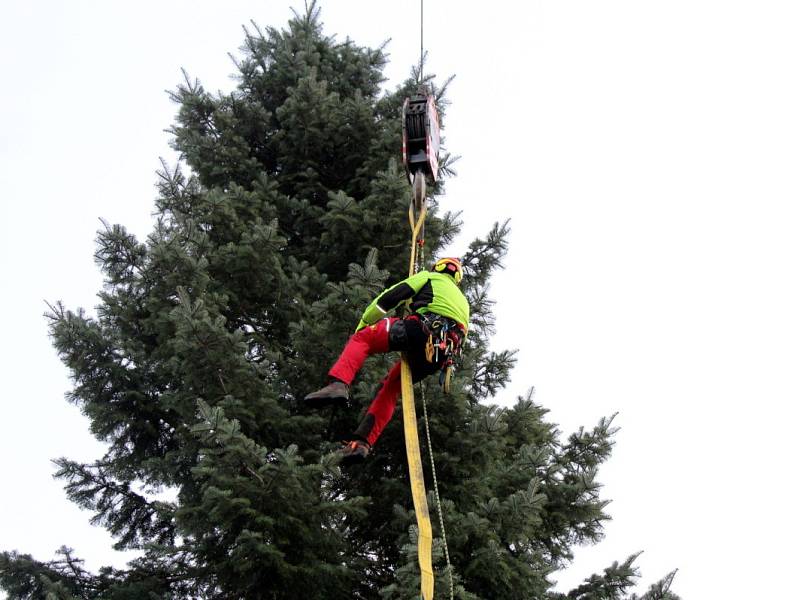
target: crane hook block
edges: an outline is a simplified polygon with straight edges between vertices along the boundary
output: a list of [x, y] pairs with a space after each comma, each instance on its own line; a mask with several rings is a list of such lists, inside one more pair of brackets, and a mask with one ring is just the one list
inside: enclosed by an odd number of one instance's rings
[[434, 182], [438, 179], [438, 157], [440, 141], [440, 135], [438, 114], [433, 96], [421, 89], [416, 94], [405, 99], [403, 106], [402, 125], [403, 162], [409, 177], [409, 181], [413, 183], [414, 172], [421, 171]]

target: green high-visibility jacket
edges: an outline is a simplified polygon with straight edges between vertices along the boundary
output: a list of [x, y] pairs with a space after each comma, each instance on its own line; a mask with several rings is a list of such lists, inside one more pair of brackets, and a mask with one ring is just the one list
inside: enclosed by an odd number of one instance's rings
[[366, 309], [361, 318], [358, 329], [374, 324], [404, 301], [410, 300], [410, 309], [418, 314], [435, 313], [452, 319], [461, 325], [466, 333], [468, 328], [470, 313], [468, 301], [451, 276], [444, 273], [422, 271], [384, 290]]

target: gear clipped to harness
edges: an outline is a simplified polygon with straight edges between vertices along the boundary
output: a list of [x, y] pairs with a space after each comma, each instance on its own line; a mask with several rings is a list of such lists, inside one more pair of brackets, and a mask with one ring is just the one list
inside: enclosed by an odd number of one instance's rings
[[454, 322], [445, 318], [430, 318], [425, 314], [422, 319], [424, 330], [428, 335], [425, 351], [427, 362], [441, 364], [441, 369], [439, 379], [439, 383], [445, 394], [450, 394], [450, 383], [452, 375], [455, 370], [455, 358], [461, 356], [461, 343], [463, 334]]

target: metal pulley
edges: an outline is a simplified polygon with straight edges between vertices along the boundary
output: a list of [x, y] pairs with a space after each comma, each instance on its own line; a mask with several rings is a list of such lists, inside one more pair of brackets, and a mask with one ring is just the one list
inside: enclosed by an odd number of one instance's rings
[[403, 105], [402, 124], [402, 136], [403, 162], [413, 187], [415, 209], [419, 210], [425, 195], [425, 179], [429, 177], [434, 183], [438, 179], [440, 136], [438, 113], [433, 95], [429, 94], [425, 86], [420, 86], [416, 94], [406, 98]]

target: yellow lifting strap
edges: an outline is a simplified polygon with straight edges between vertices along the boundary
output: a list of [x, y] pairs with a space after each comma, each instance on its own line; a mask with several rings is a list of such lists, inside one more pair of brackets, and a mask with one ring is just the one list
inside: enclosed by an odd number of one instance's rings
[[432, 529], [427, 502], [419, 442], [413, 387], [411, 373], [407, 360], [403, 357], [401, 367], [401, 382], [404, 432], [414, 508], [417, 520], [418, 530], [418, 558], [421, 575], [421, 592], [423, 600], [433, 600], [434, 580], [432, 564]]
[[[401, 359], [401, 384], [404, 433], [412, 495], [418, 529], [418, 555], [421, 577], [421, 595], [424, 600], [434, 600], [434, 577], [432, 565], [432, 529], [426, 495], [419, 442], [413, 385], [411, 371], [405, 352]], [[409, 276], [415, 275], [417, 241], [424, 226], [426, 211], [424, 177], [421, 172], [416, 172], [413, 188], [413, 197], [409, 210], [409, 219], [412, 230], [411, 253]]]

